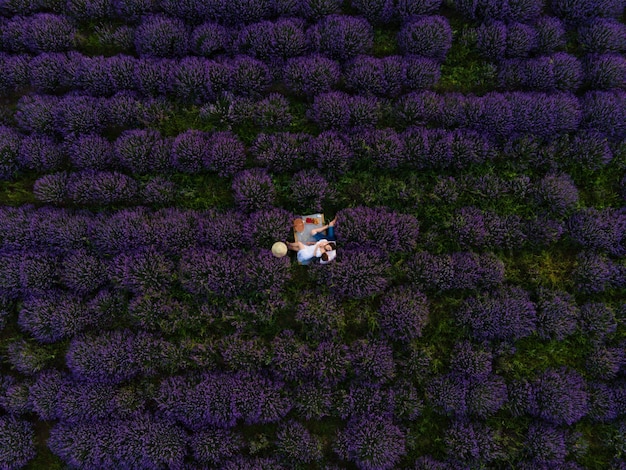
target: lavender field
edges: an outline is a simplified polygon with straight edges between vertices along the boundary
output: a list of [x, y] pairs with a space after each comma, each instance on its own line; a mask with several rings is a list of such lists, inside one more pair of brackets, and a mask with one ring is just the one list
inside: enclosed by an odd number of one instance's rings
[[[0, 469], [448, 470], [485, 469], [626, 470], [626, 0], [0, 0]], [[328, 264], [299, 265], [294, 254], [275, 258], [270, 249], [274, 242], [293, 240], [293, 218], [319, 212], [337, 220], [337, 258]]]

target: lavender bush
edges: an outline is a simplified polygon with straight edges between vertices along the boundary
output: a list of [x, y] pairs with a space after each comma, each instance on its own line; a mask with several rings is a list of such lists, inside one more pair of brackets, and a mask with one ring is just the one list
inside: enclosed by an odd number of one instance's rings
[[4, 450], [0, 454], [0, 463], [2, 467], [10, 470], [22, 468], [36, 456], [35, 443], [35, 434], [32, 424], [27, 421], [13, 417], [5, 416], [0, 418], [0, 447]]
[[416, 55], [435, 59], [443, 61], [452, 43], [452, 31], [446, 18], [441, 16], [426, 16], [406, 23], [398, 33], [398, 44], [403, 53]]
[[322, 55], [314, 55], [294, 57], [287, 60], [283, 68], [283, 79], [289, 91], [295, 94], [309, 98], [331, 90], [338, 84], [341, 74], [339, 64], [335, 61]]
[[371, 25], [363, 18], [340, 15], [328, 15], [307, 30], [307, 37], [314, 49], [319, 52], [326, 54], [331, 58], [343, 61], [353, 58], [360, 54], [366, 54], [370, 52], [373, 46], [373, 30]]

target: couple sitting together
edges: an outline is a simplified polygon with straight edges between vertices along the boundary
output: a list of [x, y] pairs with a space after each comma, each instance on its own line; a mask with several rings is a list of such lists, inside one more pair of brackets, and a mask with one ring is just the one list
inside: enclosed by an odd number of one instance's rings
[[[336, 258], [336, 239], [334, 231], [334, 227], [336, 222], [336, 217], [326, 225], [311, 230], [311, 235], [317, 242], [312, 241], [305, 243], [299, 241], [286, 243], [289, 250], [297, 251], [297, 260], [302, 264], [307, 264], [312, 260], [316, 258], [320, 258], [320, 264], [327, 264]], [[322, 232], [327, 231], [325, 235]]]

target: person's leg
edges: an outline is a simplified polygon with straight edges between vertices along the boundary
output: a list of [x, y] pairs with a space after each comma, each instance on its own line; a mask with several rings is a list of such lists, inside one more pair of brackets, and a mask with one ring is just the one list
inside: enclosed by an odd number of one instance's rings
[[311, 235], [314, 236], [318, 235], [322, 232], [326, 230], [329, 226], [330, 225], [324, 225], [324, 226], [316, 228], [311, 230]]
[[301, 242], [287, 242], [287, 248], [293, 251], [298, 251], [304, 248], [306, 246]]

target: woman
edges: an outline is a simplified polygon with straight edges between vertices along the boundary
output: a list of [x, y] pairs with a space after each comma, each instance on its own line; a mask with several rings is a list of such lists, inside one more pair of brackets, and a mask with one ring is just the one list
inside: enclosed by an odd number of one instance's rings
[[325, 239], [323, 239], [312, 245], [306, 245], [301, 242], [287, 242], [287, 246], [289, 250], [297, 251], [297, 259], [301, 264], [305, 264], [314, 258], [320, 258], [325, 253], [333, 251], [336, 248], [334, 242], [330, 242]]

